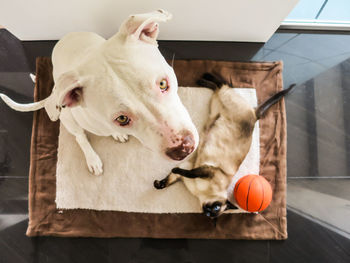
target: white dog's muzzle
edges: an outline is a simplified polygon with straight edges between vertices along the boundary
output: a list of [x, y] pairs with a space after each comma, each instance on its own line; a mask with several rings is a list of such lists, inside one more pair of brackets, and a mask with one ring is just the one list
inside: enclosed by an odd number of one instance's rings
[[190, 154], [194, 151], [196, 144], [194, 136], [190, 131], [185, 130], [180, 133], [181, 135], [176, 136], [176, 138], [172, 140], [172, 146], [166, 148], [165, 150], [165, 154], [170, 158], [173, 160], [180, 161], [184, 159]]

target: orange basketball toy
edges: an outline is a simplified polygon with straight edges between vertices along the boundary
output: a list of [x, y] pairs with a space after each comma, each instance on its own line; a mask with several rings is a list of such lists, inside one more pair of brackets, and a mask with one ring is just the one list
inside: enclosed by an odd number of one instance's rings
[[269, 183], [263, 176], [256, 175], [250, 174], [252, 175], [247, 175], [239, 179], [236, 184], [234, 190], [234, 194], [237, 204], [243, 209], [250, 212], [260, 212], [267, 208], [270, 203], [272, 199], [272, 191], [271, 187]]

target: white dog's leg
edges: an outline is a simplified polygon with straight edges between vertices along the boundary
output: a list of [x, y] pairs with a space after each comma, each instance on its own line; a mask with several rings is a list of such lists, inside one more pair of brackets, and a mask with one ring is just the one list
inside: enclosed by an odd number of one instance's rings
[[71, 134], [75, 136], [76, 140], [83, 152], [84, 153], [87, 165], [90, 172], [95, 175], [101, 175], [103, 172], [103, 165], [101, 160], [97, 153], [94, 150], [89, 142], [84, 130], [77, 124], [70, 112], [71, 111], [62, 111], [61, 116], [60, 114], [60, 119], [65, 127]]
[[116, 133], [112, 135], [112, 136], [115, 140], [119, 142], [124, 143], [128, 141], [128, 135], [126, 134], [122, 134]]
[[76, 140], [84, 153], [89, 171], [95, 175], [100, 175], [103, 173], [102, 162], [100, 158], [94, 150], [89, 142], [87, 137], [83, 129], [81, 134], [75, 134]]

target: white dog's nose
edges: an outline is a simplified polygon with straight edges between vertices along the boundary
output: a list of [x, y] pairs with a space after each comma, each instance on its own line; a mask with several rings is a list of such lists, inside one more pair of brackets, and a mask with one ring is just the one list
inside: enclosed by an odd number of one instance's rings
[[186, 134], [182, 136], [178, 145], [166, 149], [166, 155], [172, 159], [177, 161], [181, 161], [194, 151], [195, 147], [195, 142], [194, 137], [191, 133], [187, 132]]

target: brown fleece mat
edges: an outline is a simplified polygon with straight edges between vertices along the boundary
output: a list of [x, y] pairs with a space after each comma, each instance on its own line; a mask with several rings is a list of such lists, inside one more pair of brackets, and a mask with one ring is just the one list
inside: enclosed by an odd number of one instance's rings
[[[284, 102], [282, 101], [273, 107], [260, 122], [260, 171], [271, 184], [273, 191], [273, 199], [271, 205], [260, 214], [225, 214], [218, 218], [216, 228], [211, 220], [200, 214], [160, 214], [86, 210], [81, 209], [60, 211], [56, 209], [55, 199], [56, 187], [56, 181], [55, 174], [56, 170], [59, 122], [51, 122], [43, 109], [34, 113], [31, 150], [31, 160], [29, 184], [29, 223], [27, 231], [27, 236], [42, 236], [46, 235], [68, 237], [140, 237], [163, 238], [192, 238], [215, 239], [287, 239], [286, 218], [286, 119]], [[196, 80], [205, 72], [218, 72], [232, 82], [234, 86], [256, 88], [259, 103], [278, 91], [282, 89], [282, 62], [262, 63], [248, 63], [195, 60], [187, 61], [178, 59], [173, 65], [178, 78], [179, 86], [196, 86]], [[51, 58], [42, 57], [37, 59], [36, 85], [34, 92], [35, 101], [46, 98], [51, 92], [53, 85]]]

